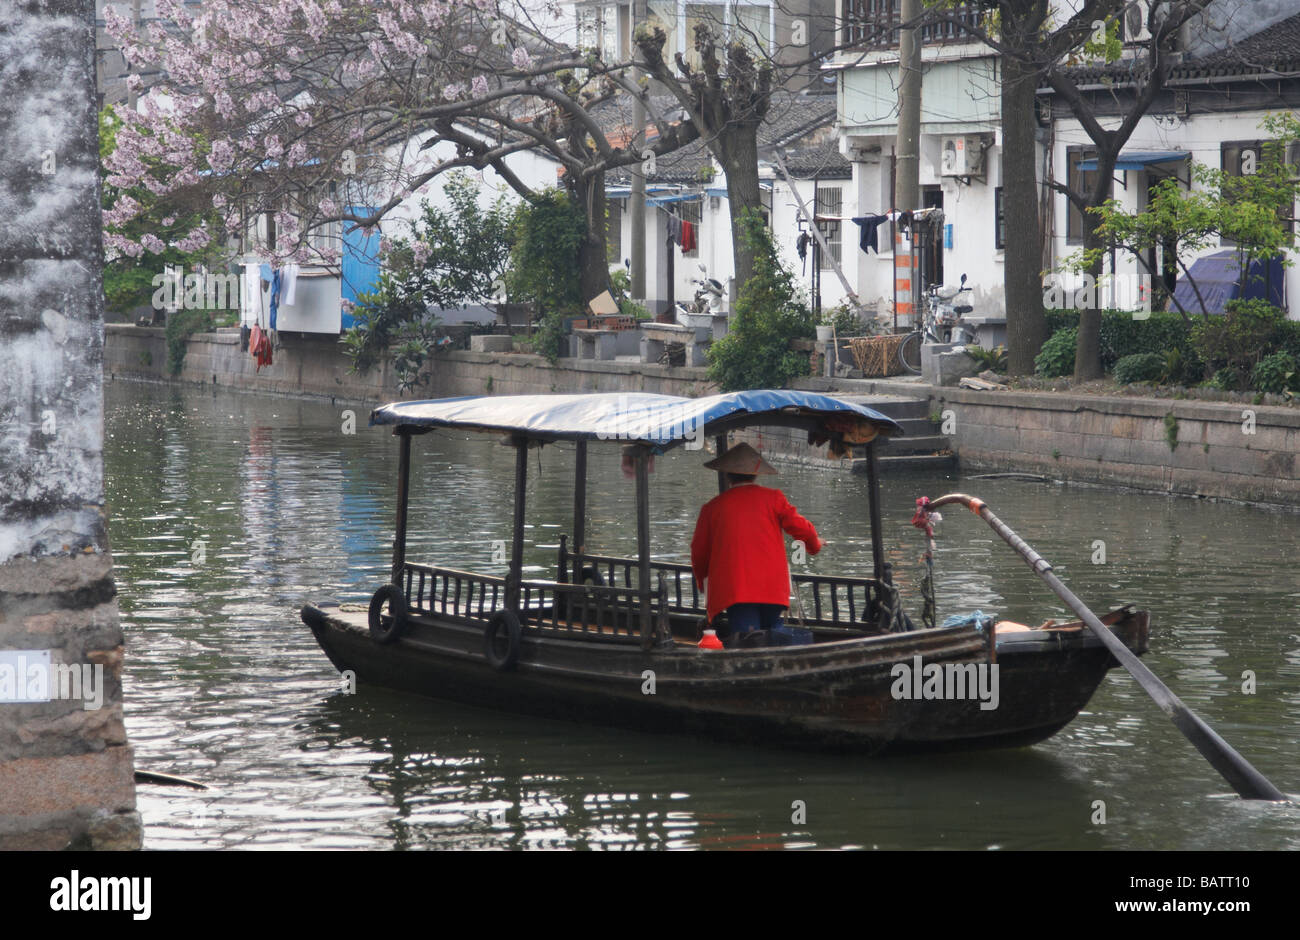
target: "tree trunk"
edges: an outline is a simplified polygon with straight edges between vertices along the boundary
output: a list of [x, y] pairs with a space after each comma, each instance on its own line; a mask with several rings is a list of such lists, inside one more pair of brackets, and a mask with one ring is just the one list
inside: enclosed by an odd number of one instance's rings
[[747, 210], [761, 211], [762, 205], [758, 174], [757, 125], [748, 121], [729, 128], [719, 137], [719, 149], [726, 154], [723, 166], [726, 171], [735, 275], [734, 283], [737, 294], [753, 274], [754, 264], [753, 249], [742, 236], [742, 215]]
[[1001, 59], [1002, 74], [1001, 91], [1004, 231], [1006, 235], [1004, 253], [1004, 288], [1006, 308], [1009, 372], [1014, 376], [1034, 373], [1034, 359], [1047, 338], [1041, 266], [1042, 248], [1039, 214], [1039, 184], [1037, 173], [1036, 121], [1035, 117], [1037, 73], [1011, 57]]
[[[1093, 289], [1080, 312], [1075, 362], [1074, 381], [1082, 382], [1100, 379], [1103, 375], [1100, 351], [1100, 330], [1102, 316], [1099, 301], [1101, 290]], [[1101, 206], [1110, 196], [1119, 146], [1102, 147], [1098, 157], [1097, 182], [1089, 202], [1093, 206]], [[1102, 248], [1102, 242], [1097, 232], [1099, 221], [1095, 214], [1084, 211], [1083, 215], [1084, 251], [1092, 251]], [[1094, 286], [1099, 284], [1103, 265], [1102, 254], [1098, 252], [1094, 261], [1086, 268], [1085, 273], [1092, 277]]]
[[581, 301], [585, 304], [610, 287], [607, 251], [607, 208], [605, 190], [605, 173], [592, 173], [570, 190], [575, 201], [582, 209], [586, 227], [586, 233], [580, 245], [577, 262], [579, 275]]

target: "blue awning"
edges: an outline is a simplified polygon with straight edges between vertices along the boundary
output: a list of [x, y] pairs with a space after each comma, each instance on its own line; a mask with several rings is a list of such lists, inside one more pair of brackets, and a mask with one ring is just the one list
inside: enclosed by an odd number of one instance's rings
[[[1182, 161], [1191, 155], [1185, 151], [1166, 151], [1156, 152], [1135, 151], [1121, 153], [1114, 168], [1120, 170], [1142, 170], [1152, 165]], [[1077, 167], [1081, 171], [1096, 171], [1098, 167], [1098, 160], [1094, 158], [1081, 160]]]
[[513, 433], [540, 440], [603, 440], [647, 443], [661, 449], [683, 442], [701, 442], [713, 433], [710, 426], [729, 417], [754, 418], [740, 422], [745, 426], [762, 426], [764, 415], [784, 414], [828, 420], [827, 431], [844, 430], [835, 419], [849, 419], [849, 427], [865, 422], [884, 436], [900, 436], [904, 431], [893, 419], [867, 406], [812, 392], [793, 390], [754, 390], [693, 399], [646, 393], [599, 393], [564, 395], [486, 396], [390, 403], [372, 411], [369, 424], [415, 427], [455, 427], [475, 430]]
[[704, 194], [700, 192], [687, 192], [666, 196], [651, 198], [647, 198], [647, 204], [655, 206], [673, 203], [692, 201], [698, 201], [702, 199]]

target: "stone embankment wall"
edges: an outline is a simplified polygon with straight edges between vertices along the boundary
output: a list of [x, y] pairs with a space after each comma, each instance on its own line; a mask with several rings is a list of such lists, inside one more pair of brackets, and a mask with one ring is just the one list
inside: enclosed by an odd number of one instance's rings
[[937, 389], [932, 399], [932, 411], [952, 411], [952, 439], [963, 470], [1024, 470], [1082, 482], [1112, 484], [1178, 494], [1300, 506], [1300, 481], [1297, 477], [1297, 449], [1300, 445], [1300, 410], [1235, 403]]
[[[400, 396], [388, 362], [359, 375], [349, 373], [350, 364], [335, 338], [285, 335], [272, 364], [258, 372], [251, 356], [241, 349], [237, 331], [195, 335], [189, 341], [179, 381], [224, 386], [254, 391], [316, 396], [377, 404], [402, 398], [432, 398], [482, 394], [542, 394], [555, 392], [638, 391], [687, 396], [714, 392], [700, 368], [673, 367], [635, 362], [564, 359], [554, 366], [541, 356], [524, 354], [482, 353], [459, 350], [436, 355], [428, 384], [405, 396]], [[166, 338], [162, 328], [108, 325], [104, 371], [106, 375], [168, 379]]]
[[[839, 382], [840, 390], [863, 394], [910, 394], [929, 398], [930, 413], [950, 439], [963, 472], [1022, 471], [1070, 481], [1122, 486], [1155, 492], [1300, 507], [1300, 460], [1300, 409], [1246, 403], [1009, 391], [980, 391], [885, 380]], [[800, 387], [827, 389], [832, 380], [801, 380]]]
[[[1026, 471], [1061, 479], [1188, 495], [1300, 506], [1297, 453], [1300, 448], [1300, 410], [1276, 406], [1007, 391], [991, 392], [933, 387], [912, 382], [806, 378], [797, 387], [848, 394], [929, 398], [931, 416], [940, 419], [951, 411], [951, 431], [945, 431], [964, 471]], [[642, 391], [688, 396], [713, 393], [703, 370], [636, 363], [564, 359], [554, 366], [539, 356], [455, 351], [437, 357], [431, 383], [411, 397], [597, 391]], [[190, 341], [182, 381], [373, 403], [396, 399], [394, 380], [384, 369], [351, 376], [337, 343], [327, 338], [289, 338], [272, 366], [259, 375], [233, 333], [197, 335]], [[166, 351], [162, 330], [109, 326], [105, 369], [106, 373], [164, 378]], [[764, 445], [815, 464], [824, 458], [793, 434], [765, 431]]]

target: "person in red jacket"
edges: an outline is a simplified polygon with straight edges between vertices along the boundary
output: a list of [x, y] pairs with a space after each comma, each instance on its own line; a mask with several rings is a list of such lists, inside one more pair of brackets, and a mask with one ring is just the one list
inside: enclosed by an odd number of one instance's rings
[[784, 626], [781, 616], [790, 598], [790, 578], [783, 532], [803, 542], [809, 555], [818, 553], [824, 545], [812, 523], [797, 512], [780, 490], [756, 485], [756, 475], [774, 475], [777, 471], [747, 444], [742, 442], [703, 466], [726, 473], [728, 488], [701, 508], [690, 548], [695, 581], [706, 591], [708, 622], [726, 609], [732, 634], [738, 636], [753, 630], [767, 630], [772, 643], [788, 642], [795, 637]]

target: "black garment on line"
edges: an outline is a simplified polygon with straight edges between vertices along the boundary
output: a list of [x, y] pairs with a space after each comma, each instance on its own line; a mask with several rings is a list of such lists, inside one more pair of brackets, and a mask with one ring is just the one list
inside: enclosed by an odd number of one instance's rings
[[879, 253], [877, 230], [880, 224], [888, 220], [888, 215], [869, 215], [861, 217], [855, 217], [851, 220], [860, 226], [860, 247], [863, 252], [868, 253], [873, 250]]

